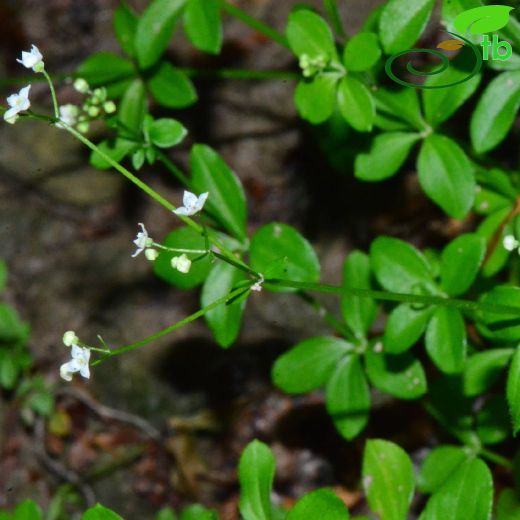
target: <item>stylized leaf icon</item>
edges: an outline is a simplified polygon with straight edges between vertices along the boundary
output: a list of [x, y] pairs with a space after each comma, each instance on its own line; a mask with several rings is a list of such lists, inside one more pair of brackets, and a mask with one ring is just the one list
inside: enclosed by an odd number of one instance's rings
[[457, 50], [466, 44], [463, 41], [455, 39], [451, 39], [449, 40], [445, 40], [441, 42], [437, 45], [437, 48], [439, 48], [450, 51]]
[[514, 7], [498, 5], [489, 5], [466, 10], [457, 16], [454, 21], [454, 26], [457, 32], [464, 35], [467, 31], [471, 34], [479, 34], [497, 31], [506, 25], [509, 20], [509, 13]]

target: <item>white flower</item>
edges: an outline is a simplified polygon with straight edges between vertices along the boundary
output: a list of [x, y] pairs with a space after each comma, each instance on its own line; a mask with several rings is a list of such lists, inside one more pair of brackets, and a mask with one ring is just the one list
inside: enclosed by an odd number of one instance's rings
[[262, 291], [262, 287], [265, 280], [263, 275], [261, 274], [260, 273], [260, 278], [256, 283], [251, 286], [251, 290], [253, 291], [260, 292]]
[[22, 58], [15, 61], [17, 61], [27, 68], [31, 68], [35, 72], [41, 72], [44, 70], [44, 66], [43, 57], [38, 48], [34, 45], [32, 45], [30, 52], [22, 51]]
[[72, 381], [72, 374], [76, 372], [80, 372], [81, 376], [85, 378], [90, 378], [89, 364], [90, 354], [90, 349], [81, 347], [73, 343], [71, 351], [72, 360], [60, 366], [60, 376], [67, 381]]
[[8, 109], [4, 114], [4, 120], [13, 125], [18, 118], [18, 113], [30, 109], [29, 92], [32, 85], [27, 85], [29, 86], [24, 87], [16, 94], [12, 94], [7, 98], [7, 102], [11, 108]]
[[[69, 126], [73, 126], [77, 123], [77, 119], [79, 114], [79, 109], [76, 105], [70, 104], [65, 104], [67, 105], [60, 106], [59, 109], [60, 120], [64, 123]], [[58, 122], [56, 125], [60, 128], [64, 128], [65, 127]]]
[[138, 232], [136, 238], [133, 242], [136, 245], [137, 249], [132, 256], [133, 258], [149, 247], [153, 244], [153, 239], [149, 237], [148, 233], [146, 229], [142, 223], [137, 224], [142, 227], [142, 231]]
[[519, 247], [520, 244], [518, 240], [512, 235], [506, 235], [503, 240], [503, 245], [506, 250], [511, 251]]
[[178, 215], [191, 216], [202, 210], [203, 207], [208, 197], [209, 193], [207, 192], [203, 193], [198, 197], [194, 194], [188, 191], [184, 191], [183, 200], [184, 207], [180, 207], [173, 212]]
[[185, 274], [189, 272], [192, 263], [190, 259], [188, 258], [186, 254], [182, 254], [181, 256], [177, 256], [172, 258], [171, 260], [171, 264], [172, 268], [176, 269], [180, 272]]
[[72, 345], [76, 345], [79, 341], [79, 339], [76, 334], [75, 331], [69, 330], [64, 333], [63, 338], [63, 342], [67, 347], [71, 347]]

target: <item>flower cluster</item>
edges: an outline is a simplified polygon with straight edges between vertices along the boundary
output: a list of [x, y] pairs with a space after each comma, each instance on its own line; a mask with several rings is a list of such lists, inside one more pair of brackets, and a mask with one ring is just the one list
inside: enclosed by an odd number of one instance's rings
[[[61, 106], [59, 110], [61, 122], [69, 126], [75, 126], [79, 132], [84, 133], [88, 132], [90, 124], [93, 120], [97, 119], [106, 115], [110, 115], [116, 111], [116, 106], [114, 102], [107, 99], [107, 92], [105, 88], [98, 88], [91, 90], [89, 85], [86, 80], [82, 78], [78, 78], [74, 82], [73, 86], [76, 91], [82, 94], [88, 95], [81, 107], [75, 105], [69, 104]], [[57, 126], [62, 128], [65, 126], [58, 123]]]
[[66, 331], [63, 337], [63, 342], [67, 347], [71, 347], [71, 360], [61, 365], [60, 370], [60, 376], [67, 381], [71, 381], [74, 373], [79, 372], [82, 377], [86, 378], [90, 378], [89, 362], [90, 358], [90, 349], [79, 346], [79, 339], [74, 331]]
[[301, 54], [299, 61], [299, 65], [302, 70], [303, 76], [307, 78], [310, 78], [323, 71], [323, 69], [327, 66], [328, 62], [326, 56], [322, 55], [317, 56], [313, 58], [306, 54]]
[[[156, 247], [168, 250], [169, 249], [154, 242], [153, 238], [150, 237], [143, 223], [138, 223], [141, 229], [133, 242], [137, 248], [132, 257], [135, 257], [144, 251], [145, 256], [149, 261], [155, 261], [159, 254]], [[191, 216], [202, 210], [209, 194], [208, 192], [203, 193], [197, 197], [196, 195], [186, 190], [183, 196], [183, 202], [184, 206], [177, 208], [173, 213], [184, 216]], [[172, 267], [182, 273], [188, 273], [191, 268], [192, 262], [184, 251], [181, 255], [173, 257], [170, 262]], [[193, 250], [194, 254], [201, 251]], [[192, 250], [187, 250], [188, 252], [192, 252]]]

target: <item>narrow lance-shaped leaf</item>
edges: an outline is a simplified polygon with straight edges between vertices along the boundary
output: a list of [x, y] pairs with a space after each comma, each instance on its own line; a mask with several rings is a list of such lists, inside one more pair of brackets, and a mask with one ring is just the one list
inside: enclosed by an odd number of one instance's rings
[[434, 0], [389, 0], [382, 10], [379, 21], [379, 28], [381, 40], [386, 53], [391, 54], [411, 48], [418, 39], [425, 27], [429, 18], [434, 5]]
[[239, 465], [239, 478], [241, 490], [240, 497], [240, 511], [245, 520], [271, 520], [272, 516], [270, 498], [275, 471], [275, 459], [269, 447], [259, 441], [255, 440], [248, 445], [242, 454]]
[[507, 382], [507, 398], [512, 422], [514, 435], [516, 435], [520, 427], [520, 347], [517, 347], [514, 355], [513, 356], [509, 370]]
[[493, 79], [484, 92], [472, 116], [470, 127], [470, 133], [473, 146], [478, 153], [483, 153], [493, 149], [505, 138], [514, 121], [520, 105], [520, 71], [511, 71], [499, 75]]
[[360, 362], [359, 355], [351, 355], [345, 357], [337, 367], [326, 387], [326, 401], [327, 409], [332, 418], [337, 429], [341, 435], [347, 439], [352, 439], [362, 431], [368, 420], [368, 414], [370, 407], [370, 397], [369, 388]]
[[287, 393], [304, 393], [312, 391], [324, 385], [339, 361], [343, 356], [353, 349], [352, 345], [338, 338], [330, 337], [313, 337], [301, 342], [277, 359], [272, 369], [272, 377], [274, 384]]
[[137, 28], [138, 18], [128, 5], [123, 0], [119, 5], [115, 11], [114, 16], [114, 29], [116, 37], [121, 47], [128, 55], [133, 57], [135, 53], [134, 43], [135, 33]]
[[139, 64], [141, 68], [145, 69], [155, 64], [168, 45], [171, 38], [174, 27], [187, 0], [153, 0], [146, 8], [139, 20], [136, 31], [134, 44]]
[[425, 193], [451, 217], [459, 219], [463, 218], [472, 207], [475, 195], [475, 181], [473, 168], [468, 158], [462, 149], [452, 140], [444, 136], [433, 134], [426, 138], [419, 154], [417, 165], [420, 183]]
[[368, 440], [365, 447], [362, 472], [363, 476], [363, 486], [371, 509], [378, 514], [381, 520], [406, 520], [414, 489], [414, 475], [412, 463], [404, 450], [394, 443], [383, 440]]
[[391, 177], [401, 168], [408, 156], [413, 146], [419, 139], [419, 135], [406, 132], [388, 132], [376, 136], [372, 143], [371, 149], [366, 153], [362, 153], [357, 156], [355, 160], [355, 176], [360, 179], [366, 181], [379, 181]]
[[240, 239], [244, 239], [246, 234], [246, 206], [245, 195], [240, 180], [227, 165], [217, 152], [208, 146], [201, 144], [193, 146], [191, 153], [191, 164], [193, 179], [193, 186], [199, 193], [210, 192], [207, 203], [207, 207], [228, 230]]
[[462, 462], [459, 466], [444, 483], [430, 498], [420, 520], [436, 520], [440, 519], [461, 520], [489, 520], [492, 508], [493, 488], [492, 476], [486, 464], [479, 459], [470, 459]]
[[321, 489], [311, 492], [300, 499], [287, 515], [287, 520], [314, 520], [321, 518], [328, 520], [349, 520], [349, 513], [343, 502], [336, 494], [329, 490], [325, 489]]
[[[341, 297], [341, 308], [344, 320], [358, 337], [364, 337], [369, 329], [377, 314], [377, 306], [372, 298], [354, 296], [346, 291]], [[343, 271], [343, 287], [346, 289], [350, 288], [371, 289], [370, 277], [371, 277], [370, 259], [367, 255], [359, 251], [354, 251], [348, 255], [345, 261]]]

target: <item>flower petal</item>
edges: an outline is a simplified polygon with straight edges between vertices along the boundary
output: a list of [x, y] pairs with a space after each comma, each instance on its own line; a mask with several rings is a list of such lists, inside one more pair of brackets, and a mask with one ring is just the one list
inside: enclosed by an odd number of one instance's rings
[[187, 216], [190, 215], [190, 214], [187, 208], [183, 207], [179, 207], [181, 208], [178, 208], [173, 212], [177, 215]]
[[184, 191], [183, 200], [183, 205], [188, 209], [197, 203], [197, 196], [194, 194], [188, 191]]

